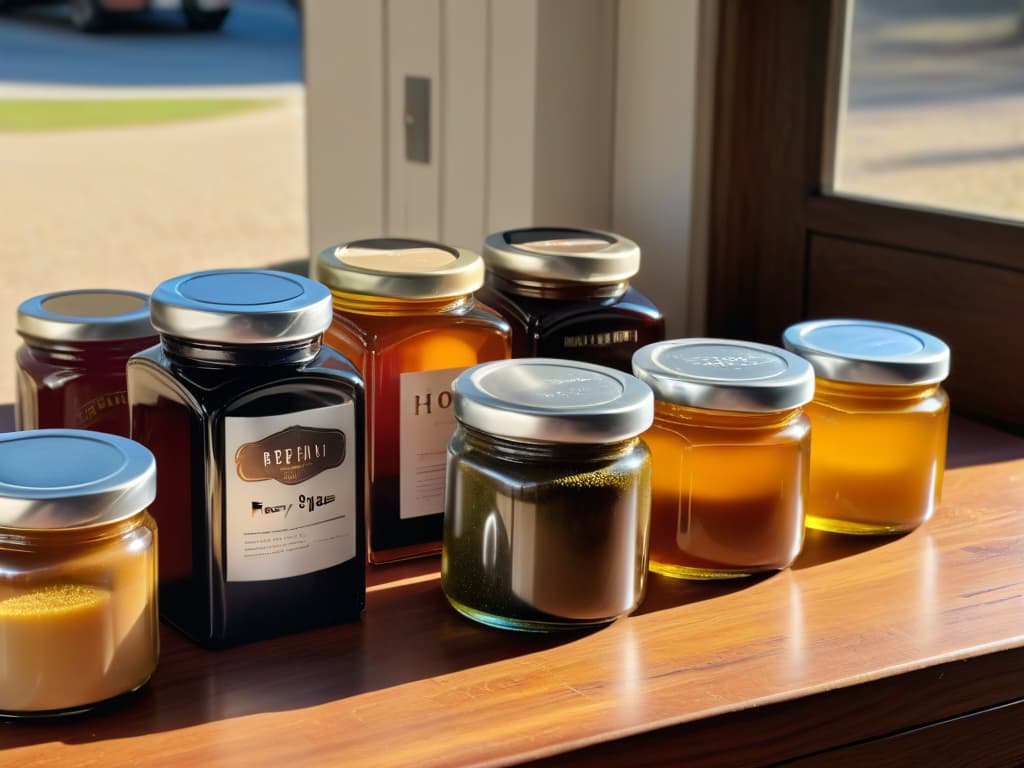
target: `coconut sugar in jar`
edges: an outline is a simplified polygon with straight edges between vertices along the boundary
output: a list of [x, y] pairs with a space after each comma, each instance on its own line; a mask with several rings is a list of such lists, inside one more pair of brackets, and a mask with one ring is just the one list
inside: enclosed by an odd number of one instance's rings
[[789, 327], [784, 334], [785, 347], [806, 358], [814, 367], [817, 379], [814, 401], [806, 407], [813, 431], [807, 525], [813, 528], [848, 534], [893, 534], [911, 530], [930, 518], [939, 500], [946, 453], [949, 401], [940, 383], [949, 375], [950, 350], [942, 340], [925, 332], [897, 324], [855, 319], [812, 320]]

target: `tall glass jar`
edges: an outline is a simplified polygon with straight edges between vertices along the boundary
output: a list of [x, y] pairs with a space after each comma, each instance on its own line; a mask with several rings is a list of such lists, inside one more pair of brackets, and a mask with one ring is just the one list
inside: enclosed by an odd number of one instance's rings
[[814, 430], [807, 521], [808, 527], [849, 534], [891, 534], [909, 531], [929, 519], [939, 501], [946, 454], [949, 402], [940, 384], [949, 373], [950, 353], [947, 344], [928, 333], [904, 326], [867, 320], [835, 319], [803, 322], [790, 327], [784, 333], [785, 346], [809, 360], [815, 369], [817, 380], [814, 402], [806, 407]]
[[784, 350], [762, 344], [716, 339], [687, 339], [661, 342], [639, 350], [632, 361], [636, 375], [652, 387], [656, 397], [654, 424], [644, 435], [652, 453], [652, 515], [651, 570], [674, 578], [711, 579], [739, 577], [786, 568], [797, 558], [803, 544], [805, 495], [807, 491], [810, 425], [801, 408], [813, 397], [813, 373], [806, 361]]
[[156, 586], [157, 561], [155, 524], [146, 509], [155, 496], [155, 461], [150, 451], [123, 437], [76, 430], [41, 430], [0, 434], [0, 716], [38, 716], [80, 711], [144, 686], [156, 668], [159, 650]]
[[129, 419], [124, 368], [131, 355], [156, 343], [157, 338], [149, 320], [148, 296], [137, 292], [95, 289], [66, 291], [34, 297], [20, 304], [17, 314], [17, 329], [24, 342], [16, 352], [17, 374], [15, 421], [17, 429], [58, 428], [81, 428], [129, 436]]
[[628, 374], [591, 364], [539, 358], [488, 363], [469, 369], [456, 379], [453, 391], [458, 426], [448, 450], [441, 584], [450, 603], [465, 616], [491, 626], [528, 631], [548, 631], [604, 624], [637, 608], [645, 592], [648, 551], [650, 495], [650, 462], [647, 448], [637, 436], [652, 423], [652, 396], [649, 388]]
[[153, 514], [163, 530], [160, 557], [160, 599], [162, 616], [199, 644], [225, 646], [357, 618], [365, 603], [363, 501], [363, 385], [351, 363], [320, 341], [332, 315], [330, 292], [309, 278], [267, 270], [215, 270], [176, 277], [157, 286], [151, 301], [153, 326], [160, 332], [161, 344], [135, 356], [127, 364], [133, 438], [150, 448], [162, 470]]
[[472, 297], [483, 281], [483, 263], [477, 253], [428, 242], [399, 239], [375, 239], [336, 245], [319, 254], [316, 275], [333, 293], [335, 316], [325, 341], [350, 358], [361, 372], [367, 387], [369, 478], [368, 524], [370, 561], [377, 563], [439, 552], [442, 528], [445, 449], [456, 423], [452, 411], [451, 383], [467, 366], [509, 357], [508, 324]]
[[487, 267], [486, 283], [477, 295], [507, 319], [512, 329], [512, 357], [542, 356], [583, 361], [631, 372], [631, 354], [644, 345], [665, 339], [664, 319], [653, 303], [628, 282], [640, 269], [640, 249], [635, 242], [608, 232], [562, 228], [527, 228], [496, 233], [487, 238], [483, 254]]

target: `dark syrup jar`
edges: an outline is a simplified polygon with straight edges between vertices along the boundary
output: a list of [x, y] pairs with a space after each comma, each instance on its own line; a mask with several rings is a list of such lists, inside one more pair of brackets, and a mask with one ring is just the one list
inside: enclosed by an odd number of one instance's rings
[[132, 357], [127, 366], [133, 438], [153, 451], [161, 472], [152, 514], [161, 528], [159, 596], [162, 617], [201, 645], [218, 648], [357, 618], [365, 604], [364, 461], [364, 397], [362, 380], [346, 357], [320, 343], [333, 315], [330, 291], [310, 279], [270, 270], [220, 270], [187, 274], [161, 283], [152, 295], [152, 323], [160, 334], [160, 344]]
[[487, 273], [484, 287], [476, 295], [504, 316], [512, 328], [512, 357], [550, 357], [588, 362], [631, 373], [632, 353], [647, 344], [665, 339], [664, 319], [655, 304], [628, 283], [640, 266], [640, 248], [632, 241], [609, 232], [563, 228], [526, 228], [496, 233], [487, 238], [483, 253]]
[[24, 342], [16, 352], [17, 372], [15, 420], [17, 429], [62, 428], [88, 429], [127, 437], [129, 433], [129, 415], [125, 378], [125, 366], [130, 356], [154, 344], [158, 337], [150, 324], [148, 298], [145, 294], [121, 290], [89, 289], [45, 294], [28, 299], [18, 307], [17, 329]]

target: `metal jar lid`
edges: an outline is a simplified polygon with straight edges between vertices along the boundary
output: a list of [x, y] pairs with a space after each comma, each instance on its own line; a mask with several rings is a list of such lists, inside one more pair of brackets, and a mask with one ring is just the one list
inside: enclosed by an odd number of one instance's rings
[[316, 278], [333, 290], [350, 294], [400, 299], [421, 300], [452, 298], [472, 293], [483, 285], [484, 265], [479, 255], [471, 251], [431, 242], [411, 239], [380, 238], [355, 241], [332, 246], [320, 252], [316, 264]]
[[595, 444], [615, 442], [637, 436], [651, 425], [653, 418], [653, 396], [649, 387], [629, 374], [594, 364], [544, 358], [526, 358], [484, 363], [468, 369], [456, 378], [453, 387], [455, 417], [463, 424], [498, 437], [529, 442]]
[[85, 289], [50, 293], [30, 298], [19, 305], [17, 312], [17, 331], [23, 336], [48, 341], [115, 341], [155, 336], [156, 332], [150, 322], [149, 296], [140, 292], [108, 289]]
[[494, 273], [511, 281], [524, 281], [537, 284], [549, 283], [610, 284], [627, 281], [638, 272], [640, 263], [640, 249], [636, 243], [621, 236], [603, 231], [566, 228], [527, 228], [506, 231], [490, 235], [486, 240], [483, 255], [487, 268]]
[[151, 318], [153, 326], [161, 334], [196, 341], [239, 345], [299, 341], [317, 336], [328, 328], [333, 318], [331, 293], [322, 285], [308, 278], [288, 273], [268, 270], [223, 269], [191, 273], [170, 279], [157, 286], [151, 298]]
[[777, 347], [750, 342], [710, 338], [693, 338], [659, 342], [645, 346], [634, 353], [632, 360], [634, 374], [651, 386], [659, 400], [679, 405], [711, 410], [742, 412], [777, 412], [802, 406], [812, 399], [814, 391], [814, 377], [812, 368], [806, 360]]
[[152, 453], [140, 444], [120, 436], [82, 430], [55, 429], [14, 432], [0, 435], [0, 529], [31, 530], [35, 531], [81, 529], [105, 525], [128, 519], [147, 507], [156, 496], [156, 464]]
[[802, 322], [786, 328], [783, 337], [786, 348], [802, 356], [812, 364], [817, 376], [831, 381], [885, 385], [920, 385], [942, 382], [949, 374], [950, 348], [940, 339], [930, 334], [905, 326], [883, 322], [857, 319], [828, 319]]

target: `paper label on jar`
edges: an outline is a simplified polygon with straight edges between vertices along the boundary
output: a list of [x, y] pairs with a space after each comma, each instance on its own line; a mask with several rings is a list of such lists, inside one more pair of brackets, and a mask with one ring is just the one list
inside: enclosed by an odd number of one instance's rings
[[400, 519], [407, 519], [443, 513], [446, 454], [448, 443], [456, 427], [456, 422], [452, 408], [451, 386], [454, 380], [465, 368], [461, 367], [400, 374]]
[[356, 464], [354, 459], [355, 409], [352, 402], [281, 415], [262, 417], [229, 417], [225, 419], [225, 531], [228, 581], [255, 581], [287, 578], [322, 570], [352, 559], [356, 553]]

